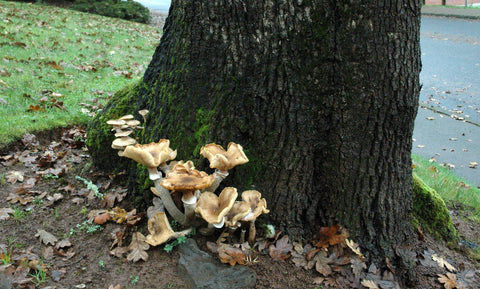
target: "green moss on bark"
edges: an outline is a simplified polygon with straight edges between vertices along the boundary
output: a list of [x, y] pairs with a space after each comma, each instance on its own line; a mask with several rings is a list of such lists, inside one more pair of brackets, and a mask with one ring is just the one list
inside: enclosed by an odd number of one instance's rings
[[421, 227], [427, 232], [431, 234], [436, 238], [445, 240], [446, 241], [452, 241], [456, 239], [458, 235], [452, 223], [451, 218], [444, 202], [435, 190], [431, 188], [413, 172], [413, 186], [414, 200], [413, 211], [414, 217]]

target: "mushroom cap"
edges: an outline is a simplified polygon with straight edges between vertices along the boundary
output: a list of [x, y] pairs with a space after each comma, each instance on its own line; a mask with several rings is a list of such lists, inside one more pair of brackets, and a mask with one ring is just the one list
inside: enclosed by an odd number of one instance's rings
[[144, 116], [148, 114], [149, 112], [149, 110], [145, 109], [141, 109], [143, 110], [139, 110], [138, 113], [142, 116]]
[[169, 190], [184, 192], [184, 191], [201, 190], [205, 188], [210, 187], [214, 181], [216, 175], [209, 175], [205, 172], [187, 168], [186, 166], [177, 164], [172, 170], [170, 170], [162, 180], [160, 184], [165, 188]]
[[171, 238], [175, 236], [175, 232], [172, 229], [168, 221], [166, 214], [163, 212], [156, 212], [153, 216], [148, 222], [148, 230], [150, 234], [146, 236], [146, 242], [152, 246], [156, 246], [162, 244], [166, 242]]
[[200, 195], [195, 212], [200, 214], [205, 221], [212, 224], [220, 223], [225, 215], [230, 211], [233, 206], [238, 195], [236, 188], [231, 187], [227, 187], [222, 190], [219, 196], [211, 192], [205, 192]]
[[227, 171], [236, 166], [237, 165], [243, 164], [249, 161], [244, 153], [241, 145], [230, 142], [228, 146], [226, 151], [220, 146], [214, 143], [208, 144], [201, 148], [200, 154], [209, 160], [210, 164], [210, 168], [215, 168], [221, 171]]
[[255, 190], [247, 190], [249, 191], [244, 191], [241, 196], [242, 200], [248, 204], [249, 204], [250, 208], [251, 208], [252, 214], [245, 219], [242, 220], [247, 221], [252, 221], [256, 219], [259, 215], [263, 213], [266, 214], [270, 212], [267, 208], [266, 200], [263, 198], [261, 198], [261, 193]]
[[136, 140], [130, 137], [126, 136], [122, 136], [122, 137], [115, 139], [112, 143], [112, 148], [117, 149], [123, 149], [129, 146], [136, 144]]
[[113, 120], [108, 120], [106, 123], [113, 126], [122, 126], [126, 124], [126, 121], [125, 120], [115, 119]]
[[127, 131], [122, 131], [115, 133], [115, 137], [121, 137], [128, 136], [134, 132], [131, 130], [125, 130]]
[[226, 216], [226, 225], [230, 227], [236, 227], [238, 222], [239, 221], [245, 217], [251, 212], [251, 208], [249, 204], [244, 201], [236, 201], [231, 209]]
[[130, 127], [134, 127], [138, 126], [141, 122], [137, 120], [128, 120], [126, 123], [126, 125]]
[[119, 120], [129, 120], [134, 119], [134, 116], [130, 114], [129, 115], [125, 115], [119, 118]]
[[138, 144], [134, 146], [125, 147], [124, 156], [132, 159], [145, 166], [154, 168], [158, 167], [162, 163], [174, 159], [176, 156], [176, 149], [174, 152], [169, 146], [169, 140], [163, 139], [156, 143], [153, 142], [149, 144], [142, 145]]
[[173, 161], [170, 163], [169, 164], [174, 170], [177, 165], [185, 167], [187, 169], [195, 169], [195, 167], [194, 163], [190, 160], [185, 162], [182, 160], [178, 161]]

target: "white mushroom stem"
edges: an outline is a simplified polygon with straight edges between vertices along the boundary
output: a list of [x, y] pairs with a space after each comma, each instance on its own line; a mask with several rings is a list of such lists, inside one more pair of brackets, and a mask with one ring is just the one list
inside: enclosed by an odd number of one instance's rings
[[184, 207], [186, 222], [190, 223], [194, 217], [197, 200], [196, 193], [194, 192], [189, 194], [185, 194], [182, 196], [182, 200]]
[[169, 165], [168, 166], [166, 162], [164, 162], [160, 164], [160, 168], [163, 173], [166, 174], [169, 170], [170, 172], [171, 167]]
[[216, 169], [214, 173], [215, 177], [213, 184], [208, 188], [207, 187], [206, 191], [215, 192], [215, 191], [223, 180], [229, 175], [228, 171], [225, 171], [223, 172], [217, 169]]
[[161, 178], [159, 178], [154, 180], [155, 187], [156, 191], [156, 195], [161, 199], [165, 208], [168, 212], [179, 224], [184, 225], [186, 224], [186, 218], [184, 214], [178, 209], [172, 199], [169, 191], [160, 185]]
[[223, 217], [221, 222], [217, 223], [208, 223], [208, 224], [207, 228], [202, 228], [200, 231], [201, 234], [205, 236], [208, 236], [212, 234], [215, 230], [223, 227], [225, 223], [225, 217]]
[[160, 180], [162, 176], [161, 175], [158, 171], [157, 168], [153, 167], [147, 167], [149, 174], [149, 176], [150, 180], [154, 181], [156, 180]]
[[240, 244], [242, 244], [246, 241], [245, 240], [246, 229], [244, 228], [241, 229], [240, 240]]

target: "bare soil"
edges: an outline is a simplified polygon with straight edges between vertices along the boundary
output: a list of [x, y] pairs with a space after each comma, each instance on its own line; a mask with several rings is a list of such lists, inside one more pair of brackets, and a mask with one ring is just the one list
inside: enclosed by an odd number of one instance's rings
[[[108, 204], [95, 196], [77, 176], [93, 182], [102, 194], [125, 195], [124, 174], [110, 175], [97, 172], [91, 163], [88, 153], [83, 145], [84, 132], [83, 128], [71, 128], [31, 135], [27, 135], [20, 141], [3, 150], [0, 156], [0, 180], [0, 288], [106, 288], [110, 286], [118, 288], [186, 288], [187, 284], [177, 271], [178, 253], [175, 247], [169, 254], [160, 246], [148, 249], [148, 261], [129, 262], [125, 255], [118, 257], [112, 255], [112, 232], [120, 227], [126, 230], [123, 247], [129, 245], [133, 231], [148, 234], [145, 217], [135, 225], [117, 224], [109, 221], [93, 232], [87, 233], [89, 212], [118, 206], [128, 211], [133, 209], [126, 196], [124, 201]], [[426, 250], [430, 250], [445, 258], [451, 265], [469, 276], [465, 277], [457, 273], [458, 278], [467, 278], [467, 288], [480, 288], [473, 280], [478, 281], [479, 262], [473, 256], [480, 239], [480, 224], [468, 220], [468, 209], [454, 206], [451, 210], [455, 226], [459, 231], [461, 243], [448, 247], [445, 243], [431, 239], [428, 235], [414, 247], [410, 248], [414, 253], [416, 275], [413, 288], [444, 288], [438, 280], [439, 275], [449, 273], [447, 269], [422, 263]], [[255, 288], [325, 288], [325, 284], [315, 285], [321, 275], [313, 269], [309, 271], [295, 265], [290, 257], [280, 262], [257, 250], [253, 253], [257, 261], [249, 264], [256, 273], [258, 280]], [[201, 249], [207, 251], [206, 241], [216, 241], [216, 236], [208, 238], [197, 235], [193, 236]], [[40, 229], [53, 235], [58, 239], [53, 246], [45, 236], [36, 236]], [[44, 280], [37, 275], [43, 270], [47, 273]], [[63, 245], [63, 240], [68, 240], [70, 244]], [[421, 235], [412, 236], [416, 241]], [[142, 216], [142, 212], [137, 212], [137, 216]]]

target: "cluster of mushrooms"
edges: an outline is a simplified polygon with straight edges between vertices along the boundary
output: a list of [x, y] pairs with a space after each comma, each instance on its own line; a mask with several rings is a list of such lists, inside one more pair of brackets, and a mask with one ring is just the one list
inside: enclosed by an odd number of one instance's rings
[[[214, 173], [210, 175], [203, 171], [196, 170], [192, 161], [173, 161], [176, 157], [176, 150], [171, 150], [169, 140], [165, 139], [147, 144], [137, 144], [135, 140], [129, 136], [134, 129], [138, 129], [139, 121], [134, 122], [130, 114], [119, 119], [107, 121], [107, 124], [112, 125], [117, 138], [112, 143], [112, 148], [119, 150], [118, 155], [129, 158], [147, 167], [150, 179], [155, 183], [151, 190], [158, 198], [154, 198], [153, 203], [162, 208], [153, 214], [149, 214], [148, 226], [149, 234], [146, 238], [146, 242], [153, 246], [161, 245], [171, 239], [187, 235], [191, 232], [193, 226], [197, 226], [202, 219], [208, 224], [199, 231], [203, 234], [212, 234], [216, 228], [225, 227], [225, 231], [232, 232], [241, 227], [240, 239], [243, 244], [247, 226], [249, 230], [248, 241], [253, 244], [256, 236], [255, 221], [259, 215], [268, 213], [265, 199], [261, 197], [261, 193], [255, 190], [244, 191], [241, 195], [241, 201], [237, 201], [238, 193], [235, 187], [226, 187], [217, 195], [215, 191], [219, 185], [228, 175], [228, 171], [238, 165], [249, 162], [241, 146], [232, 142], [228, 144], [227, 150], [214, 143], [208, 144], [201, 148], [200, 154], [209, 160], [210, 168], [215, 169]], [[163, 209], [163, 207], [177, 223], [190, 229], [179, 232], [174, 232]], [[183, 204], [183, 212], [173, 201], [171, 193], [182, 194], [181, 200]], [[148, 111], [143, 110], [141, 114], [144, 118]]]

